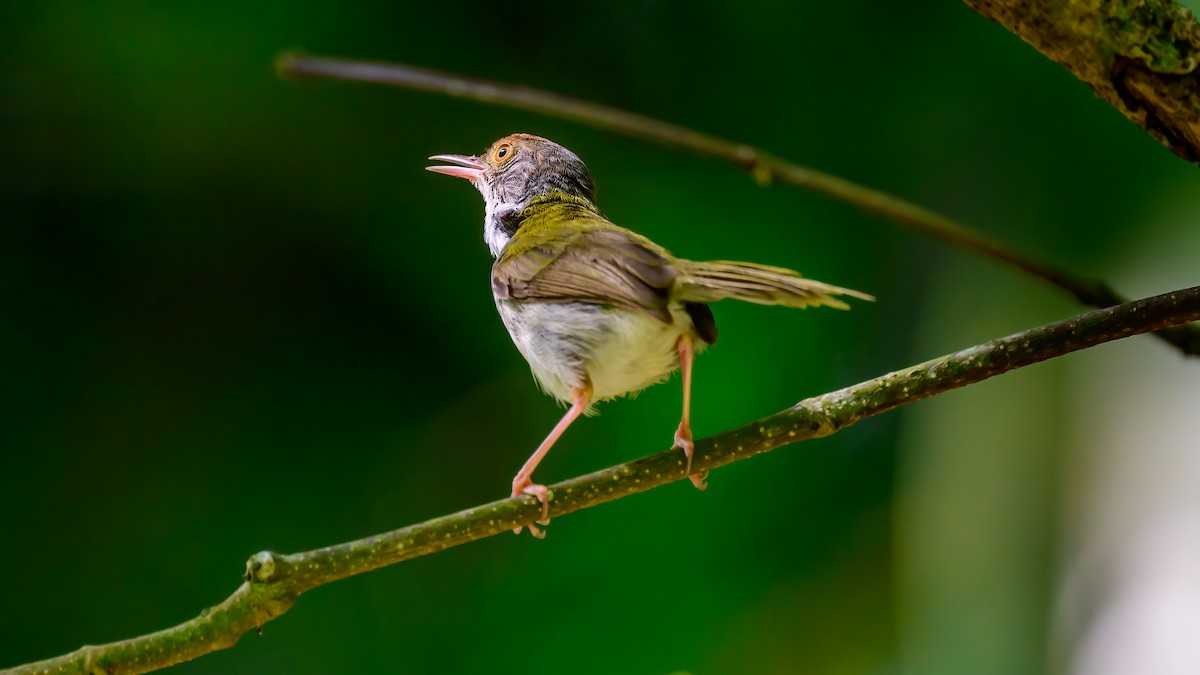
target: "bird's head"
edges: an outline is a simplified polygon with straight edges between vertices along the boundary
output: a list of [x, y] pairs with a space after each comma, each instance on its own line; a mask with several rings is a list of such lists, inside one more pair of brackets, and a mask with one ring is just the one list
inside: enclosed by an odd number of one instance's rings
[[547, 195], [556, 190], [566, 194], [594, 201], [594, 184], [589, 171], [579, 157], [566, 148], [545, 138], [527, 134], [514, 134], [495, 141], [485, 152], [478, 156], [445, 154], [432, 156], [428, 159], [450, 162], [455, 165], [428, 166], [429, 171], [467, 179], [478, 189], [489, 205], [512, 206], [528, 203], [533, 198]]
[[452, 163], [427, 167], [429, 171], [467, 179], [478, 189], [485, 201], [485, 237], [494, 254], [498, 254], [515, 232], [518, 225], [513, 216], [519, 213], [535, 198], [550, 196], [556, 192], [575, 197], [581, 197], [594, 204], [594, 184], [589, 171], [579, 157], [565, 147], [541, 137], [520, 133], [507, 136], [496, 141], [479, 156], [445, 154], [432, 156], [428, 159]]

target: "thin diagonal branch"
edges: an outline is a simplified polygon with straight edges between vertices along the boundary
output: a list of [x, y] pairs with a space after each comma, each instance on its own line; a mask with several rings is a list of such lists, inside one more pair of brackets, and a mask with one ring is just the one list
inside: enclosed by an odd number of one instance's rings
[[[137, 638], [99, 646], [89, 646], [62, 656], [5, 671], [13, 675], [85, 673], [139, 673], [158, 669], [232, 646], [243, 634], [288, 611], [301, 593], [337, 580], [512, 530], [516, 526], [530, 524], [541, 515], [540, 505], [531, 496], [501, 500], [372, 537], [296, 554], [258, 553], [248, 560], [244, 583], [224, 602], [177, 626]], [[865, 418], [1028, 365], [1121, 338], [1200, 320], [1200, 286], [1099, 310], [1005, 337], [804, 401], [757, 421], [696, 442], [695, 470], [709, 470], [803, 440], [831, 435]], [[552, 485], [551, 514], [557, 517], [670, 483], [686, 477], [681, 452], [671, 450]]]
[[[1089, 279], [1019, 252], [946, 216], [894, 196], [771, 155], [760, 149], [691, 130], [685, 127], [595, 103], [527, 87], [511, 85], [400, 64], [379, 63], [286, 53], [277, 58], [277, 69], [283, 75], [296, 78], [321, 78], [382, 84], [452, 96], [559, 117], [652, 142], [728, 161], [750, 172], [759, 183], [781, 182], [823, 194], [965, 251], [1011, 266], [1067, 291], [1085, 305], [1104, 308], [1127, 301], [1101, 280]], [[1200, 328], [1178, 327], [1157, 335], [1186, 354], [1200, 356]]]

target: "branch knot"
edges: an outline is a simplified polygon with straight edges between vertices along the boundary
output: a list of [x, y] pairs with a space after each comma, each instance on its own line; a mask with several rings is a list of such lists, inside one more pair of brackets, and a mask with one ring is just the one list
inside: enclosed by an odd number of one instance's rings
[[276, 554], [270, 551], [262, 551], [255, 554], [249, 558], [246, 564], [246, 570], [243, 577], [247, 582], [254, 583], [268, 583], [273, 581], [277, 570], [276, 559]]

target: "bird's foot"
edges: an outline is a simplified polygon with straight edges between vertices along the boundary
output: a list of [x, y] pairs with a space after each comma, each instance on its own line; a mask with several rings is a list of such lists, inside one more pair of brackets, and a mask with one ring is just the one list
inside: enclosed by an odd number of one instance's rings
[[705, 490], [707, 487], [706, 479], [708, 475], [707, 471], [701, 474], [692, 474], [691, 469], [693, 461], [694, 451], [694, 445], [692, 433], [689, 425], [681, 423], [675, 434], [674, 441], [674, 446], [683, 450], [686, 458], [686, 464], [685, 471], [694, 486], [699, 490]]
[[[549, 524], [549, 503], [550, 494], [548, 489], [545, 485], [535, 484], [528, 478], [519, 477], [513, 483], [512, 496], [530, 495], [535, 497], [542, 505], [542, 517], [535, 522], [544, 526]], [[541, 539], [545, 537], [545, 532], [530, 523], [529, 528], [532, 535], [536, 538]], [[523, 528], [519, 526], [512, 531], [516, 534], [520, 534]]]

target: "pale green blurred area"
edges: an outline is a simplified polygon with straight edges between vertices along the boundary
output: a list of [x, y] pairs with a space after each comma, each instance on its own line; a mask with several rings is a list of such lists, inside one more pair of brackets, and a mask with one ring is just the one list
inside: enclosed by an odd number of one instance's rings
[[[6, 555], [0, 556], [0, 667], [161, 628], [189, 618], [235, 589], [245, 557], [260, 549], [303, 550], [379, 532], [504, 496], [513, 473], [561, 413], [536, 387], [494, 313], [478, 196], [463, 183], [422, 171], [428, 154], [477, 151], [514, 130], [546, 135], [574, 149], [593, 169], [605, 213], [686, 257], [743, 259], [795, 267], [815, 278], [877, 294], [879, 301], [846, 313], [718, 304], [721, 343], [697, 362], [694, 414], [697, 434], [717, 433], [816, 394], [1082, 310], [1057, 291], [803, 191], [758, 186], [735, 168], [534, 115], [365, 85], [308, 85], [277, 80], [271, 62], [281, 49], [401, 61], [562, 91], [731, 137], [941, 210], [1017, 247], [1140, 296], [1197, 283], [1182, 235], [1197, 232], [1195, 172], [1018, 39], [955, 2], [918, 6], [859, 0], [825, 4], [632, 2], [604, 12], [516, 3], [46, 3], [4, 6], [0, 50], [0, 405], [0, 499]], [[1076, 630], [1054, 627], [1089, 464], [1073, 433], [1103, 422], [1078, 403], [1097, 382], [1072, 375], [1085, 358], [1122, 363], [1136, 353], [1125, 343], [1023, 370], [713, 474], [707, 493], [681, 483], [553, 522], [547, 540], [501, 536], [317, 590], [237, 647], [176, 668], [179, 673], [239, 672], [1008, 673], [1066, 669]], [[666, 448], [679, 418], [677, 380], [578, 423], [544, 463], [538, 478], [552, 482]], [[1178, 261], [1169, 275], [1145, 261], [1170, 253]], [[1136, 349], [1179, 358], [1146, 337]]]
[[[1186, 673], [1200, 670], [1200, 651], [1191, 637], [1200, 626], [1200, 551], [1194, 546], [1200, 531], [1200, 430], [1194, 419], [1200, 408], [1200, 364], [1148, 340], [1105, 346], [1028, 369], [923, 403], [908, 415], [900, 433], [897, 558], [904, 666], [913, 673], [961, 673], [1068, 672], [1097, 675], [1131, 672]], [[1184, 173], [1158, 185], [1144, 202], [1139, 238], [1109, 260], [1107, 278], [1136, 297], [1160, 293], [1197, 284], [1200, 255], [1200, 207], [1194, 178]], [[943, 267], [943, 276], [926, 294], [925, 334], [917, 339], [933, 353], [946, 349], [948, 339], [967, 345], [979, 328], [997, 336], [1010, 330], [984, 319], [965, 326], [960, 319], [978, 305], [1013, 306], [1008, 313], [1032, 325], [1044, 320], [1046, 307], [1071, 312], [1063, 299], [1047, 298], [1041, 308], [1024, 302], [1039, 293], [1033, 288], [1018, 301], [996, 271], [971, 269], [957, 263]], [[1165, 568], [1174, 575], [1147, 590]]]
[[[904, 460], [898, 476], [898, 564], [907, 664], [914, 673], [976, 673], [983, 675], [1040, 671], [1044, 659], [1048, 586], [1046, 565], [1053, 550], [1055, 499], [1061, 459], [1061, 423], [1065, 393], [1062, 360], [1052, 362], [924, 402], [909, 413], [901, 427], [898, 448]], [[916, 343], [925, 355], [947, 350], [947, 341], [963, 345], [979, 342], [982, 335], [1002, 335], [1013, 331], [1008, 320], [1036, 326], [1056, 311], [1066, 315], [1072, 308], [1053, 297], [1040, 303], [1009, 303], [1015, 296], [994, 270], [972, 270], [961, 264], [946, 265], [924, 298], [923, 332]], [[994, 316], [963, 323], [973, 306], [1011, 306], [1003, 319]]]

